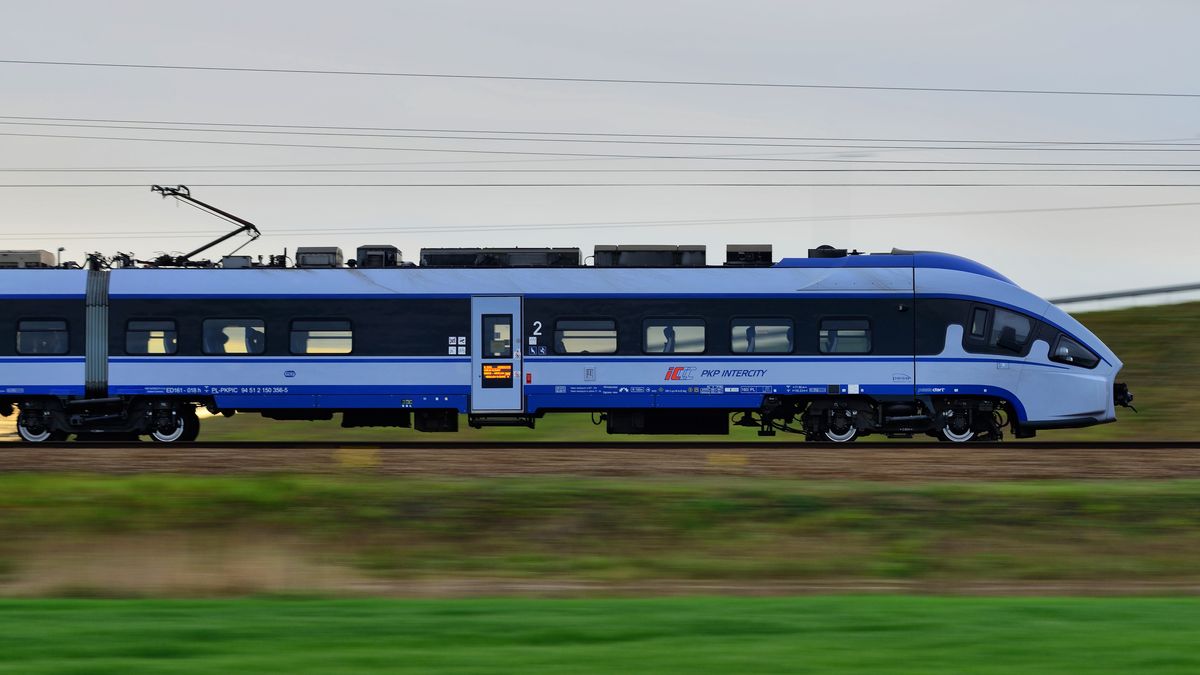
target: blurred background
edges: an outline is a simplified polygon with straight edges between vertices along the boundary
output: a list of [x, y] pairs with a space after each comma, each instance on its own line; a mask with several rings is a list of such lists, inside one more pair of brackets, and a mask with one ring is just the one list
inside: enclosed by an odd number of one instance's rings
[[[1117, 424], [1040, 434], [1038, 441], [1081, 440], [1077, 448], [915, 447], [796, 449], [771, 442], [730, 449], [681, 436], [656, 449], [556, 448], [554, 441], [607, 439], [586, 415], [545, 419], [536, 429], [465, 430], [455, 437], [236, 416], [203, 419], [204, 441], [280, 441], [280, 447], [0, 447], [0, 670], [25, 673], [98, 672], [858, 672], [863, 673], [1200, 672], [1193, 630], [1200, 618], [1200, 292], [1195, 65], [1200, 5], [1164, 0], [1128, 4], [1083, 2], [643, 2], [211, 2], [179, 6], [120, 0], [6, 5], [0, 33], [0, 249], [44, 249], [80, 262], [88, 252], [149, 257], [191, 250], [228, 230], [210, 217], [151, 196], [149, 184], [189, 184], [201, 198], [254, 221], [265, 234], [240, 253], [266, 256], [305, 246], [397, 245], [412, 260], [423, 246], [519, 246], [771, 243], [780, 258], [823, 244], [869, 251], [930, 248], [977, 259], [1075, 314], [1122, 358], [1138, 412], [1121, 409]], [[1112, 441], [1179, 441], [1169, 448], [1087, 446]], [[484, 450], [455, 446], [474, 439], [516, 443]], [[297, 451], [288, 442], [358, 441]], [[0, 441], [13, 440], [12, 417], [0, 419]], [[734, 428], [734, 439], [759, 441], [752, 429]], [[441, 443], [437, 447], [383, 445], [406, 440]]]

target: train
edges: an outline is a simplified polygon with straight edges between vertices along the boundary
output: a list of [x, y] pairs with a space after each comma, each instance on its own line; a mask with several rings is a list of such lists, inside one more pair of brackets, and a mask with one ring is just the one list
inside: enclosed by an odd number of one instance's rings
[[340, 250], [299, 250], [295, 265], [262, 265], [240, 256], [206, 268], [89, 266], [0, 269], [0, 415], [17, 415], [17, 431], [26, 443], [143, 436], [164, 444], [197, 439], [200, 408], [218, 415], [254, 413], [273, 420], [328, 420], [340, 416], [342, 427], [395, 427], [430, 433], [459, 431], [460, 425], [530, 427], [552, 413], [588, 413], [611, 434], [728, 434], [732, 426], [754, 427], [762, 437], [792, 432], [808, 440], [844, 443], [872, 435], [961, 442], [1033, 437], [1038, 431], [1109, 423], [1133, 398], [1126, 385], [1115, 381], [1124, 364], [1100, 339], [1067, 313], [982, 263], [946, 253], [899, 250], [866, 254], [823, 246], [808, 255], [774, 260], [769, 246], [729, 246], [725, 264], [707, 265], [703, 247], [596, 246], [590, 265], [577, 249], [424, 249], [419, 263], [406, 263], [386, 247], [370, 249], [343, 265]]

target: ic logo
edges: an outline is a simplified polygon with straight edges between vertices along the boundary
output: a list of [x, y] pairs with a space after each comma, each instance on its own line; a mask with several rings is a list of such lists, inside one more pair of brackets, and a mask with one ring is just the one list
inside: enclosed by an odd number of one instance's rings
[[690, 380], [694, 379], [695, 368], [687, 367], [671, 367], [667, 369], [664, 381], [675, 381]]

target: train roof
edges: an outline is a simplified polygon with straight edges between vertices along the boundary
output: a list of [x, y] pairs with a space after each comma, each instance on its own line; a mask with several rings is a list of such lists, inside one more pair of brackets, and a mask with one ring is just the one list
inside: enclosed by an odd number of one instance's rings
[[[662, 297], [791, 295], [798, 293], [876, 294], [948, 291], [952, 289], [969, 289], [977, 297], [1009, 296], [1028, 301], [1030, 295], [993, 269], [966, 258], [943, 253], [895, 251], [881, 254], [783, 259], [769, 267], [691, 267], [657, 268], [620, 267], [488, 268], [413, 267], [376, 269], [328, 268], [254, 268], [238, 269], [152, 268], [115, 269], [110, 276], [109, 295], [114, 298], [195, 297], [288, 297], [432, 296], [455, 297], [482, 294], [512, 294], [538, 296], [651, 296]], [[75, 297], [85, 295], [87, 272], [75, 270], [0, 270], [0, 297]]]
[[906, 268], [949, 269], [987, 277], [1015, 285], [1010, 279], [991, 268], [968, 258], [942, 252], [894, 250], [890, 253], [882, 253], [825, 258], [784, 258], [773, 267], [796, 268]]

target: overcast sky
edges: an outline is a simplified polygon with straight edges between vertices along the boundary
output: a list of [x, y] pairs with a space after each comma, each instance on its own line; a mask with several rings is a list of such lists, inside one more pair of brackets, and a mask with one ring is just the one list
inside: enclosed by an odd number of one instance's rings
[[[262, 255], [312, 245], [397, 244], [409, 260], [426, 246], [592, 246], [596, 244], [696, 243], [709, 245], [710, 261], [721, 262], [725, 243], [773, 243], [778, 256], [800, 256], [822, 242], [876, 252], [894, 247], [943, 250], [979, 259], [1047, 296], [1199, 281], [1197, 206], [1074, 210], [1083, 207], [1200, 202], [1200, 173], [1158, 172], [618, 172], [614, 169], [1012, 169], [1004, 164], [907, 164], [878, 162], [1004, 162], [1083, 163], [1200, 164], [1200, 146], [1099, 146], [1122, 149], [985, 150], [981, 140], [1200, 143], [1200, 98], [832, 90], [181, 71], [0, 64], [0, 115], [105, 120], [517, 131], [520, 141], [237, 133], [0, 124], [0, 184], [121, 184], [103, 188], [0, 187], [0, 248], [65, 248], [77, 260], [84, 251], [185, 252], [227, 229], [221, 221], [150, 195], [149, 184], [189, 184], [195, 196], [256, 222], [265, 235], [242, 252]], [[527, 76], [937, 87], [1198, 93], [1200, 2], [868, 2], [441, 2], [7, 2], [0, 17], [0, 59]], [[231, 183], [1171, 183], [1171, 187], [634, 186], [540, 187], [219, 187]], [[605, 140], [667, 140], [671, 144], [566, 142], [546, 132], [886, 139], [875, 142], [701, 139], [760, 146], [686, 145], [698, 139], [604, 136]], [[8, 136], [12, 133], [370, 147], [374, 150]], [[790, 145], [911, 145], [893, 139], [937, 139], [967, 150], [800, 147]], [[495, 151], [708, 157], [704, 159], [633, 159], [499, 153]], [[143, 172], [13, 172], [17, 169], [140, 168]], [[195, 172], [200, 168], [290, 168], [291, 172]], [[405, 169], [389, 173], [347, 173], [346, 169]], [[333, 129], [326, 133], [414, 133]], [[311, 173], [338, 164], [339, 173]]]

